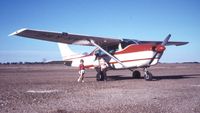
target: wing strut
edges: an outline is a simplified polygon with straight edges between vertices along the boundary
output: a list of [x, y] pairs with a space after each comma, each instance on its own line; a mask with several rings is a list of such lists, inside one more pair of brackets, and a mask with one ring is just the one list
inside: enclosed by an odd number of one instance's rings
[[90, 40], [91, 43], [102, 51], [114, 60], [120, 64], [125, 68], [127, 67], [122, 63], [122, 62], [112, 55], [106, 51], [97, 44], [92, 40]]

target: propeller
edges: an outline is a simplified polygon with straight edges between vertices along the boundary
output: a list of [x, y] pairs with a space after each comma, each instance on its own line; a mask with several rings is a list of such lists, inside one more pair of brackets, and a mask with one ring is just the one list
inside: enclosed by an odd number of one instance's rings
[[169, 34], [162, 43], [161, 45], [165, 46], [168, 42], [171, 36], [171, 34]]
[[152, 62], [153, 62], [157, 55], [159, 56], [156, 58], [160, 59], [165, 49], [165, 46], [168, 42], [171, 36], [171, 34], [169, 34], [160, 45], [156, 45], [155, 49], [155, 53], [153, 57], [149, 63], [150, 66]]

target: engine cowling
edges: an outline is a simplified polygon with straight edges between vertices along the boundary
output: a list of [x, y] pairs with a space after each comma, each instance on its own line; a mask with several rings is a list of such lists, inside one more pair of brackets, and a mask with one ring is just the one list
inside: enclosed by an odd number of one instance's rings
[[156, 52], [160, 53], [164, 52], [165, 48], [166, 50], [165, 46], [161, 45], [157, 45], [155, 49]]

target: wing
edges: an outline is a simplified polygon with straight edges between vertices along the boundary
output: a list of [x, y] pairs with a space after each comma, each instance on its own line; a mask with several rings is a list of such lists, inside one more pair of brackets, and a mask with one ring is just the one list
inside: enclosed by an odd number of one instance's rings
[[[172, 41], [170, 41], [166, 43], [166, 46], [175, 45], [175, 46], [179, 46], [184, 45], [190, 43], [188, 42], [182, 42], [176, 41], [178, 42]], [[140, 44], [150, 43], [155, 44], [162, 44], [162, 41], [139, 41]]]
[[43, 31], [37, 30], [25, 29], [21, 29], [17, 31], [9, 35], [9, 36], [14, 35], [30, 38], [49, 41], [55, 42], [59, 42], [69, 44], [81, 45], [88, 46], [94, 46], [91, 42], [91, 40], [95, 42], [97, 44], [101, 46], [111, 45], [114, 44], [118, 44], [120, 41], [120, 39], [105, 38], [101, 37], [89, 36], [79, 35], [64, 33], [66, 32], [61, 33], [55, 32]]

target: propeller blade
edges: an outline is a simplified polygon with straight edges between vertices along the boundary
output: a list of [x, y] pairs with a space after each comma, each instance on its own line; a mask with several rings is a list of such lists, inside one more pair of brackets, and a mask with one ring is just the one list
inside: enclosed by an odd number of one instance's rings
[[163, 44], [160, 44], [165, 46], [168, 42], [171, 36], [171, 34], [169, 34], [162, 43]]

